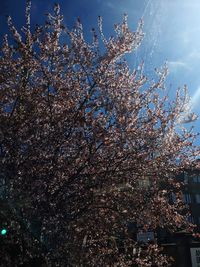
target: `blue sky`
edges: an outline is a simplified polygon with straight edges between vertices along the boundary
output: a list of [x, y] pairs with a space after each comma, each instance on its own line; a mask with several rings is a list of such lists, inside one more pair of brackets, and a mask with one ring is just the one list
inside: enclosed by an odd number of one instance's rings
[[[192, 98], [193, 111], [200, 115], [200, 24], [200, 0], [60, 0], [61, 11], [64, 15], [65, 19], [65, 23], [69, 28], [73, 26], [77, 17], [80, 17], [83, 24], [86, 36], [89, 38], [90, 29], [97, 26], [97, 18], [100, 14], [103, 18], [105, 36], [113, 35], [113, 24], [121, 21], [123, 14], [127, 12], [129, 24], [132, 30], [136, 29], [137, 23], [142, 16], [144, 19], [144, 27], [145, 37], [141, 47], [129, 58], [131, 66], [137, 66], [141, 60], [144, 60], [146, 73], [151, 76], [155, 67], [161, 67], [167, 60], [170, 71], [167, 81], [171, 96], [174, 94], [178, 86], [188, 85], [189, 92]], [[20, 28], [24, 23], [25, 0], [1, 0], [0, 11], [0, 37], [2, 40], [2, 35], [8, 30], [6, 24], [6, 15], [11, 15], [16, 26]], [[51, 11], [55, 0], [32, 0], [32, 25], [43, 23], [44, 19], [44, 14]], [[200, 123], [198, 119], [195, 123], [196, 130], [200, 131]]]

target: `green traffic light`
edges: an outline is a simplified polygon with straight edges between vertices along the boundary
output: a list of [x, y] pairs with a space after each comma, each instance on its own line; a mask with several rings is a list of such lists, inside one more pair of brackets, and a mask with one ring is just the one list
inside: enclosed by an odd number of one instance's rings
[[2, 229], [1, 231], [1, 235], [5, 235], [7, 232], [7, 230], [6, 229]]

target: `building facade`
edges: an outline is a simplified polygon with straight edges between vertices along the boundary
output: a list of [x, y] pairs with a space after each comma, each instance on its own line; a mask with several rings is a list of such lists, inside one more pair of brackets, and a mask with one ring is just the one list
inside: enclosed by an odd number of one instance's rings
[[[182, 230], [172, 235], [168, 233], [164, 232], [158, 233], [158, 241], [162, 244], [164, 248], [166, 253], [170, 255], [174, 258], [174, 263], [173, 261], [172, 267], [200, 267], [200, 238], [195, 238], [190, 234]], [[200, 233], [200, 164], [196, 168], [192, 168], [184, 171], [177, 179], [182, 185], [182, 190], [183, 194], [182, 195], [184, 203], [186, 204], [190, 212], [188, 219], [191, 223], [196, 225], [195, 232]]]

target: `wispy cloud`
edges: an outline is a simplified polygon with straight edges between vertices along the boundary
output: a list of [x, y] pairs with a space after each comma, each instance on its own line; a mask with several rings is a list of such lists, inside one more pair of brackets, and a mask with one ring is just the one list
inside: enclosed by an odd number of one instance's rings
[[200, 58], [200, 50], [197, 50], [195, 49], [191, 51], [188, 55], [188, 59], [193, 60], [199, 60]]
[[170, 71], [173, 72], [179, 71], [179, 70], [184, 68], [185, 69], [190, 69], [190, 68], [186, 62], [179, 60], [175, 60], [177, 61], [168, 61], [168, 66]]
[[196, 104], [199, 104], [200, 100], [200, 85], [195, 92], [191, 99], [191, 104], [190, 102], [191, 108], [195, 109], [194, 108], [198, 105]]
[[112, 9], [116, 8], [116, 7], [112, 2], [108, 1], [106, 2], [105, 2], [107, 7], [111, 8]]
[[199, 86], [191, 98], [191, 99], [187, 105], [185, 107], [184, 113], [178, 118], [176, 123], [179, 124], [191, 123], [192, 122], [197, 120], [198, 116], [193, 112], [195, 109], [200, 100], [200, 86]]

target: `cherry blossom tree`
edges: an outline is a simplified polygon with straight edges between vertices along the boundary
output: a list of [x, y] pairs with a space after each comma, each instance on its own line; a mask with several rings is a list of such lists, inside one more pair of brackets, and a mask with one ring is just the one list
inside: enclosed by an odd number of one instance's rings
[[[55, 5], [53, 14], [49, 14], [45, 25], [36, 27], [32, 32], [30, 24], [30, 1], [26, 7], [26, 24], [20, 33], [15, 27], [9, 16], [8, 23], [11, 33], [11, 40], [5, 34], [0, 53], [0, 127], [1, 207], [0, 216], [1, 222], [7, 229], [6, 235], [1, 238], [1, 266], [168, 266], [167, 256], [161, 254], [161, 249], [155, 241], [143, 245], [127, 231], [129, 222], [136, 224], [136, 232], [155, 231], [160, 227], [173, 232], [180, 228], [191, 232], [192, 226], [186, 219], [185, 207], [181, 200], [180, 186], [175, 177], [191, 164], [200, 150], [193, 143], [197, 135], [192, 130], [181, 127], [181, 122], [186, 116], [190, 100], [185, 89], [179, 89], [174, 100], [168, 100], [164, 84], [167, 73], [166, 65], [156, 72], [154, 79], [146, 77], [143, 70], [143, 62], [137, 69], [131, 70], [124, 56], [136, 49], [143, 39], [142, 20], [134, 33], [127, 25], [127, 16], [124, 16], [121, 24], [115, 25], [115, 37], [105, 38], [102, 28], [102, 21], [99, 17], [98, 31], [92, 28], [92, 40], [88, 43], [84, 37], [81, 21], [78, 19], [74, 28], [70, 30], [62, 24], [63, 17], [60, 13], [59, 6]], [[177, 195], [177, 202], [171, 203], [170, 198], [172, 191]]]

